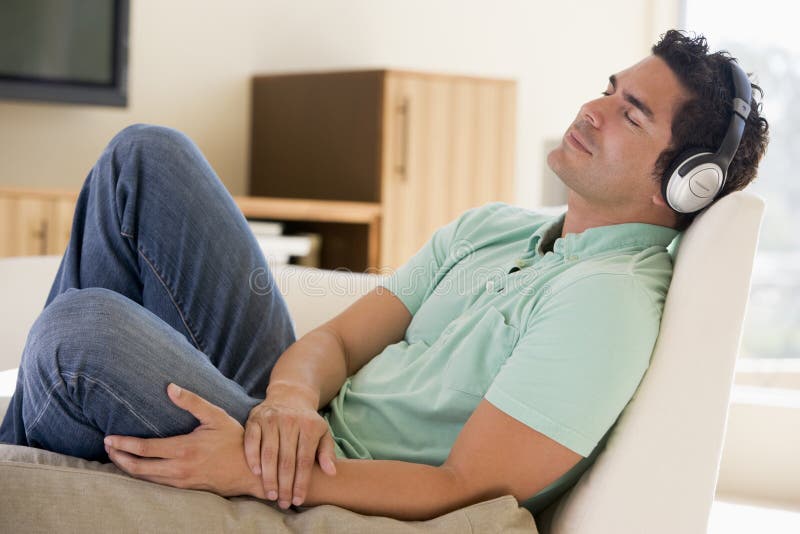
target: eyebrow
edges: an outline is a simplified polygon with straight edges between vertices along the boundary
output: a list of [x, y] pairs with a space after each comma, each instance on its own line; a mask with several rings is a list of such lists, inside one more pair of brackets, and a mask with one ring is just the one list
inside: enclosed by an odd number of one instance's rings
[[[654, 121], [654, 114], [651, 108], [641, 100], [635, 96], [626, 91], [623, 91], [623, 95], [624, 99], [638, 109], [652, 122]], [[609, 82], [616, 91], [617, 79], [616, 75], [609, 76]]]

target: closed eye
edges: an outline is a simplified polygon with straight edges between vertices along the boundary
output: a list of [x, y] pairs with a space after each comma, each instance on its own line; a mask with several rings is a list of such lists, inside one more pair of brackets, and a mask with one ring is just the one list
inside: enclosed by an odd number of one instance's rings
[[[639, 129], [640, 125], [638, 123], [631, 119], [630, 115], [629, 115], [628, 111], [625, 111], [624, 114], [625, 119], [631, 124]], [[601, 94], [604, 96], [611, 96], [612, 92], [611, 94], [609, 91], [603, 91]]]
[[627, 111], [625, 111], [624, 114], [624, 116], [629, 123], [638, 128], [640, 125], [632, 119]]

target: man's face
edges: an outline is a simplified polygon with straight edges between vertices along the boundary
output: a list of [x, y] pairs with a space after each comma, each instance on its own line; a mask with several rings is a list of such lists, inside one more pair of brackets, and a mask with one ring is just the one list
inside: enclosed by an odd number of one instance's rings
[[650, 56], [635, 65], [610, 77], [605, 95], [584, 104], [562, 139], [561, 145], [548, 154], [547, 163], [571, 190], [571, 195], [577, 195], [590, 204], [602, 210], [618, 210], [635, 211], [645, 209], [652, 204], [652, 196], [661, 189], [652, 174], [658, 156], [670, 144], [672, 117], [679, 106], [688, 96], [675, 75], [663, 60], [655, 56]]

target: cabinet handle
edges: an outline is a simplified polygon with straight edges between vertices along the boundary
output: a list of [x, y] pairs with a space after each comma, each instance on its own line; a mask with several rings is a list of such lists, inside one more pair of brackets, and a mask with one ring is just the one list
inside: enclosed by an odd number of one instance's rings
[[402, 181], [407, 181], [408, 161], [408, 157], [410, 129], [409, 123], [410, 109], [410, 101], [406, 96], [398, 107], [398, 112], [402, 119], [402, 128], [401, 137], [402, 146], [400, 151], [401, 159], [395, 166], [395, 170], [401, 177]]
[[39, 255], [47, 255], [47, 229], [48, 225], [46, 220], [42, 220], [39, 230], [34, 232], [35, 239], [39, 240]]

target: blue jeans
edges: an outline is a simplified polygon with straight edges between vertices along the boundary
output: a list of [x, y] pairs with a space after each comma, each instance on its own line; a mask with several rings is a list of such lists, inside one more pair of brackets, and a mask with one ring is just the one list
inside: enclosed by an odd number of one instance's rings
[[30, 331], [23, 354], [16, 389], [0, 429], [0, 442], [32, 446], [93, 460], [108, 462], [102, 439], [109, 434], [159, 438], [191, 432], [199, 423], [192, 415], [176, 407], [167, 397], [166, 388], [171, 381], [208, 399], [243, 424], [252, 408], [263, 400], [273, 365], [295, 337], [288, 311], [262, 254], [240, 211], [198, 148], [184, 135], [172, 129], [135, 124], [114, 137], [86, 179], [77, 202], [70, 240], [44, 308]]

